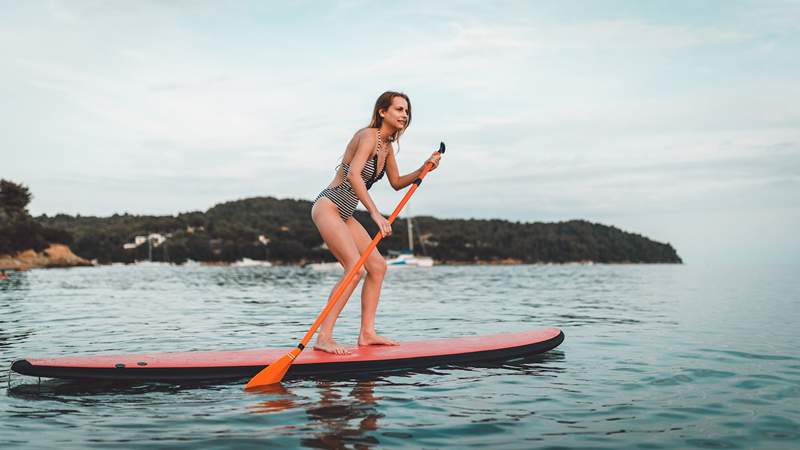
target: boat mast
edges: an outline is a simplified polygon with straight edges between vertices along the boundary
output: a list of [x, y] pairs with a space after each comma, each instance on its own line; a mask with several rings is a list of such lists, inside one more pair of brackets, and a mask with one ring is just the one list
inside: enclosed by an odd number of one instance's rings
[[413, 255], [414, 251], [413, 244], [413, 230], [411, 218], [410, 214], [407, 206], [406, 210], [407, 216], [408, 245], [409, 251], [409, 253]]

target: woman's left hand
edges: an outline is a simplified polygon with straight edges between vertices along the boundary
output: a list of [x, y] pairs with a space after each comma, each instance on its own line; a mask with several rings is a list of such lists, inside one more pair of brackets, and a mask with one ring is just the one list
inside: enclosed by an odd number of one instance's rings
[[441, 156], [441, 155], [442, 154], [437, 151], [436, 150], [426, 162], [426, 164], [429, 162], [433, 164], [430, 170], [432, 171], [436, 169], [438, 167]]

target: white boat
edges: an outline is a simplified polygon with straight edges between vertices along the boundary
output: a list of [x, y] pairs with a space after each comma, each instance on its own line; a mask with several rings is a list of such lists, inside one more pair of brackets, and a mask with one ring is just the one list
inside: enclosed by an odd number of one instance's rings
[[255, 260], [248, 258], [244, 258], [240, 261], [237, 261], [230, 264], [231, 267], [270, 267], [272, 266], [271, 262], [267, 261], [259, 260]]
[[336, 262], [325, 262], [323, 263], [310, 263], [303, 266], [305, 268], [306, 268], [318, 271], [323, 271], [344, 270], [340, 263]]
[[158, 261], [149, 261], [145, 260], [141, 261], [137, 261], [132, 264], [138, 267], [168, 267], [172, 265], [172, 264], [168, 262]]
[[417, 256], [410, 253], [403, 253], [391, 258], [387, 259], [387, 266], [391, 268], [415, 266], [418, 267], [431, 267], [434, 265], [434, 261], [431, 257], [423, 256]]
[[414, 254], [413, 230], [412, 219], [406, 208], [407, 218], [408, 250], [403, 252], [390, 252], [390, 257], [386, 260], [388, 268], [411, 267], [431, 267], [434, 265], [434, 261], [431, 257], [425, 256], [419, 256]]

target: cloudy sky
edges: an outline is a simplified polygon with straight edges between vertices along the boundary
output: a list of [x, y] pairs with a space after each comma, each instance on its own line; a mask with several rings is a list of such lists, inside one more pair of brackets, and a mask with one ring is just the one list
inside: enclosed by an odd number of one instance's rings
[[[411, 95], [414, 117], [397, 156], [402, 172], [416, 168], [442, 139], [449, 146], [444, 162], [412, 200], [412, 214], [551, 222], [579, 218], [615, 226], [672, 244], [688, 264], [800, 262], [800, 7], [800, 2], [770, 1], [380, 2], [217, 2], [29, 1], [0, 0], [0, 177], [26, 184], [34, 192], [31, 213], [101, 215], [125, 212], [163, 214], [206, 209], [218, 202], [263, 195], [311, 199], [327, 184], [350, 136], [367, 123], [375, 98], [386, 89], [401, 90]], [[401, 197], [383, 182], [370, 191], [379, 206], [388, 213]]]

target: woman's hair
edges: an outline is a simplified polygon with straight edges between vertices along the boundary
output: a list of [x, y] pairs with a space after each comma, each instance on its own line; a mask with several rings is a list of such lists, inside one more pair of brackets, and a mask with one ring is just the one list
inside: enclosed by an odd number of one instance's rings
[[[383, 118], [380, 116], [379, 111], [384, 110], [388, 110], [391, 106], [393, 99], [398, 96], [404, 98], [408, 105], [408, 119], [404, 128], [397, 131], [391, 138], [391, 142], [398, 142], [398, 147], [395, 153], [399, 153], [399, 138], [411, 123], [411, 105], [409, 97], [405, 93], [392, 91], [386, 91], [378, 97], [374, 107], [371, 120], [367, 128], [380, 128], [382, 124]], [[342, 162], [346, 154], [346, 149], [340, 158]], [[341, 165], [339, 163], [336, 167], [337, 174], [340, 169]]]
[[380, 128], [382, 124], [383, 118], [380, 116], [379, 111], [389, 109], [394, 98], [399, 96], [406, 100], [408, 107], [408, 119], [405, 125], [405, 127], [397, 131], [392, 137], [392, 142], [397, 141], [410, 124], [412, 119], [412, 111], [410, 99], [405, 93], [392, 91], [386, 91], [378, 97], [374, 107], [371, 120], [368, 126], [370, 128]]

